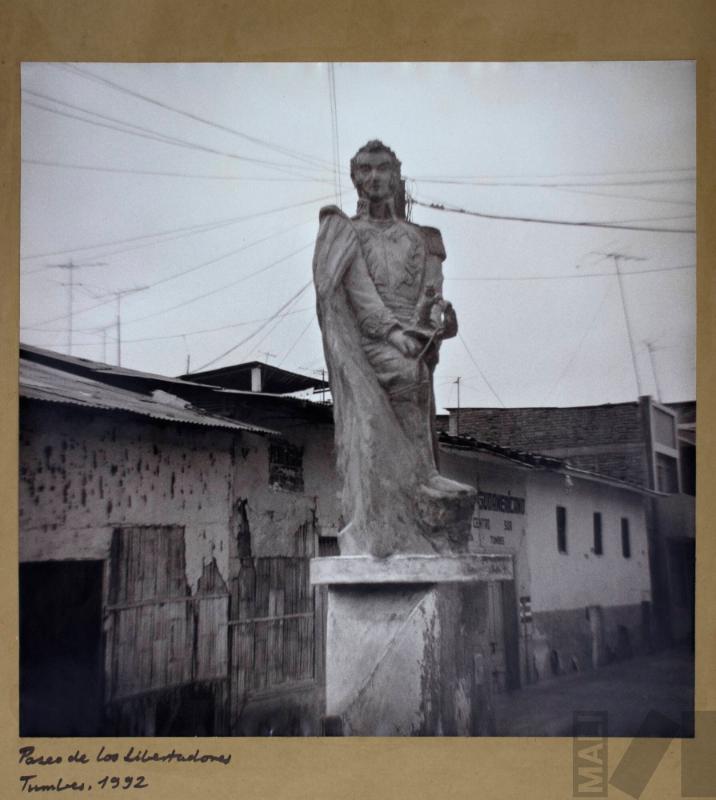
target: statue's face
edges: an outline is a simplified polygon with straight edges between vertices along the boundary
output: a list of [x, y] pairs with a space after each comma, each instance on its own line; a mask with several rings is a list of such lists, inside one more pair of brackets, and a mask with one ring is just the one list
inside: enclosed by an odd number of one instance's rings
[[354, 182], [360, 196], [366, 197], [372, 202], [386, 200], [395, 194], [396, 185], [393, 161], [389, 153], [382, 151], [375, 152], [362, 152], [357, 157], [354, 169]]

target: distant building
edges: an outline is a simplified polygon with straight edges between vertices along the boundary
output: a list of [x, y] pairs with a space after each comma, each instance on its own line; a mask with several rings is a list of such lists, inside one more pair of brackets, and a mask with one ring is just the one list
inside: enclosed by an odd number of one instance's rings
[[[327, 386], [321, 381], [257, 362], [175, 378], [116, 367], [22, 345], [20, 381], [20, 553], [21, 735], [211, 735], [320, 734], [324, 704], [325, 590], [310, 586], [307, 567], [312, 556], [338, 554], [336, 535], [341, 528], [331, 406], [320, 400]], [[573, 458], [529, 453], [525, 448], [442, 433], [439, 440], [441, 471], [478, 488], [470, 548], [476, 552], [509, 553], [513, 559], [515, 580], [474, 585], [474, 607], [486, 611], [461, 624], [473, 625], [475, 678], [489, 694], [649, 650], [652, 640], [648, 529], [651, 489], [571, 462]], [[680, 425], [689, 426], [688, 409], [681, 409]], [[292, 396], [305, 391], [320, 402]]]
[[616, 479], [572, 467], [565, 460], [487, 444], [471, 438], [443, 435], [440, 439], [441, 472], [478, 488], [478, 496], [472, 524], [472, 549], [476, 552], [502, 552], [514, 556], [515, 583], [503, 581], [489, 584], [490, 646], [494, 653], [492, 669], [496, 692], [575, 671], [584, 671], [651, 649], [651, 594], [644, 489]]
[[[300, 400], [224, 390], [22, 347], [20, 377], [20, 545], [21, 735], [72, 735], [317, 734], [323, 701], [323, 599], [308, 582], [308, 559], [336, 541], [322, 536], [338, 529], [335, 492], [324, 490], [332, 481], [330, 409]], [[233, 420], [178, 397], [177, 388], [216, 406], [231, 405]], [[241, 408], [265, 424], [237, 419]]]
[[682, 641], [693, 637], [695, 572], [696, 402], [662, 404], [643, 396], [638, 402], [559, 408], [450, 408], [449, 430], [453, 434], [460, 432], [494, 444], [519, 448], [566, 459], [571, 465], [634, 483], [660, 494], [646, 502], [655, 613], [663, 638]]

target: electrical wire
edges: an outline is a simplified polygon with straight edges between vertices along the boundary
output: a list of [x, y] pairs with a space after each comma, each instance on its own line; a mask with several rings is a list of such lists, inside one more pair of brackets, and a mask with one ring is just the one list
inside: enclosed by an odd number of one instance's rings
[[683, 200], [671, 200], [664, 198], [654, 198], [643, 195], [625, 195], [605, 192], [601, 192], [585, 189], [562, 187], [550, 187], [557, 191], [575, 194], [587, 195], [626, 200], [644, 201], [654, 203], [677, 205], [681, 205], [695, 207], [696, 205], [695, 201]]
[[505, 404], [487, 378], [470, 350], [461, 333], [458, 331], [458, 337], [462, 343], [470, 359], [478, 371], [479, 375], [503, 408], [506, 408]]
[[[232, 323], [216, 327], [200, 329], [173, 334], [166, 334], [159, 336], [150, 336], [127, 339], [123, 337], [122, 343], [133, 343], [166, 340], [222, 331], [241, 327], [259, 322], [265, 321], [269, 317], [263, 317], [236, 323]], [[66, 334], [66, 329], [44, 329], [21, 325], [20, 329], [26, 331], [30, 331], [42, 333]], [[285, 316], [291, 316], [311, 310], [315, 310], [314, 306], [306, 306], [286, 313]], [[92, 333], [100, 332], [102, 329], [92, 328], [77, 329], [78, 332]], [[93, 344], [92, 342], [81, 343], [85, 345]], [[103, 327], [113, 327], [113, 325]], [[53, 342], [54, 340], [58, 337], [53, 337]]]
[[[457, 276], [453, 277], [448, 275], [443, 279], [447, 281], [524, 281], [547, 280], [562, 280], [586, 278], [599, 278], [614, 277], [616, 273], [612, 272], [606, 273], [601, 272], [597, 273], [584, 273], [564, 275], [509, 276], [475, 276], [465, 277]], [[621, 272], [622, 276], [627, 276], [684, 270], [697, 268], [695, 264], [687, 264], [668, 267], [637, 270], [626, 272]]]
[[561, 220], [501, 215], [479, 212], [451, 206], [440, 203], [427, 203], [413, 198], [413, 204], [439, 211], [455, 213], [487, 219], [500, 220], [519, 222], [581, 227], [602, 228], [676, 234], [696, 234], [695, 229], [660, 228], [620, 224], [616, 222], [594, 222]]
[[285, 354], [277, 366], [281, 366], [292, 352], [303, 337], [307, 332], [313, 323], [316, 317], [311, 317], [306, 325], [298, 336], [293, 342], [290, 348]]
[[295, 177], [285, 176], [277, 177], [261, 176], [213, 175], [165, 171], [145, 170], [94, 165], [75, 164], [35, 159], [22, 159], [22, 163], [37, 166], [45, 166], [55, 168], [70, 169], [110, 173], [181, 178], [207, 180], [250, 182], [307, 182], [333, 184], [332, 180], [326, 178], [312, 177]]
[[[226, 218], [219, 220], [187, 226], [105, 242], [48, 252], [30, 254], [21, 257], [21, 261], [93, 250], [99, 250], [119, 244], [141, 241], [151, 238], [162, 237], [177, 233], [182, 235], [169, 238], [165, 238], [150, 244], [160, 244], [197, 233], [201, 233], [223, 227], [269, 215], [332, 199], [333, 193], [316, 198], [269, 209], [263, 211]], [[133, 248], [125, 250], [118, 250], [96, 257], [103, 257], [128, 252]], [[43, 267], [27, 271], [22, 274], [31, 274], [47, 267]]]
[[271, 321], [275, 319], [303, 294], [313, 283], [312, 278], [305, 284], [265, 322], [257, 329], [246, 337], [218, 356], [194, 370], [192, 372], [201, 371], [221, 360], [249, 341], [269, 325]]
[[84, 117], [27, 100], [23, 100], [23, 106], [29, 106], [47, 112], [95, 126], [124, 133], [128, 135], [196, 151], [204, 152], [248, 163], [256, 164], [294, 176], [302, 175], [295, 171], [294, 165], [288, 164], [282, 164], [240, 155], [232, 152], [210, 147], [188, 140], [175, 137], [169, 137], [156, 131], [102, 115], [98, 115], [94, 112], [83, 112], [107, 119], [111, 119], [118, 123], [114, 125]]
[[608, 283], [606, 290], [605, 290], [592, 318], [586, 327], [576, 347], [552, 388], [546, 396], [546, 401], [547, 404], [571, 368], [574, 362], [581, 350], [588, 336], [593, 330], [596, 322], [600, 314], [613, 285]]
[[252, 143], [319, 167], [330, 169], [326, 162], [321, 159], [245, 133], [236, 129], [207, 119], [191, 112], [179, 108], [157, 99], [128, 88], [116, 82], [98, 75], [73, 63], [51, 65], [72, 72], [95, 82], [109, 86], [115, 90], [184, 117], [219, 130], [229, 133]]
[[259, 274], [261, 274], [273, 268], [313, 246], [315, 242], [311, 241], [301, 247], [261, 268], [245, 275], [236, 280], [199, 295], [194, 296], [186, 300], [179, 303], [143, 316], [130, 319], [122, 323], [124, 326], [149, 319], [182, 308], [233, 287]]

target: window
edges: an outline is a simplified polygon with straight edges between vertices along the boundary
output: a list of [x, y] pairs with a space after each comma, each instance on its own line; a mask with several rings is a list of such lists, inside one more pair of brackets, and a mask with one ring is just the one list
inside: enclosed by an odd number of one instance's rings
[[557, 538], [557, 547], [559, 553], [567, 553], [567, 531], [566, 508], [557, 505], [556, 510]]
[[286, 442], [271, 442], [269, 450], [269, 485], [290, 491], [302, 492], [304, 488], [303, 475], [303, 449]]
[[678, 484], [677, 463], [676, 459], [661, 453], [656, 453], [656, 460], [657, 482], [657, 489], [662, 492], [669, 493], [677, 493], [679, 490]]
[[653, 408], [654, 418], [654, 435], [657, 442], [673, 449], [676, 448], [675, 419], [673, 415], [659, 408]]
[[593, 515], [593, 537], [594, 535], [593, 551], [595, 555], [603, 555], [602, 525], [602, 516], [600, 512], [595, 512]]
[[622, 553], [624, 558], [630, 558], [631, 556], [630, 533], [629, 520], [626, 518], [621, 518], [621, 525]]

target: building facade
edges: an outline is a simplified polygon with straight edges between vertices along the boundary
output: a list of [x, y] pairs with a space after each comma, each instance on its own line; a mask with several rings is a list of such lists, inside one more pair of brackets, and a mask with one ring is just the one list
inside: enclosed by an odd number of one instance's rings
[[565, 459], [573, 466], [632, 483], [655, 492], [646, 503], [650, 565], [653, 588], [653, 609], [661, 642], [693, 640], [695, 576], [696, 402], [662, 404], [645, 395], [637, 402], [561, 408], [450, 408], [448, 430], [453, 434], [459, 432], [498, 445], [519, 448]]
[[57, 360], [53, 367], [28, 352], [21, 365], [20, 499], [21, 730], [24, 735], [75, 735], [318, 734], [323, 700], [323, 597], [309, 585], [308, 563], [321, 547], [323, 527], [336, 533], [335, 497], [323, 489], [332, 476], [330, 442], [315, 425], [311, 438], [301, 432], [300, 403], [291, 403], [294, 434], [290, 441], [276, 430], [200, 411], [166, 389], [135, 390], [147, 376], [123, 376], [135, 389], [107, 385], [95, 366]]
[[489, 609], [494, 690], [499, 692], [568, 673], [589, 670], [618, 659], [649, 651], [652, 645], [651, 591], [644, 491], [630, 484], [573, 468], [565, 461], [487, 445], [471, 438], [441, 436], [441, 472], [477, 487], [478, 495], [472, 526], [472, 551], [509, 553], [513, 556], [515, 581], [489, 585]]
[[[341, 527], [330, 405], [279, 393], [311, 389], [310, 379], [258, 364], [177, 379], [103, 365], [27, 347], [21, 350], [20, 485], [21, 732], [26, 735], [320, 735], [325, 696], [325, 590], [310, 586], [308, 566], [312, 556], [338, 554], [336, 535]], [[638, 485], [572, 465], [571, 460], [442, 433], [439, 446], [441, 472], [478, 489], [470, 547], [472, 551], [510, 554], [515, 579], [464, 587], [461, 608], [474, 610], [455, 619], [473, 648], [471, 674], [479, 682], [488, 720], [478, 732], [490, 733], [490, 696], [570, 672], [587, 670], [650, 648], [652, 635], [648, 526], [649, 491]]]

